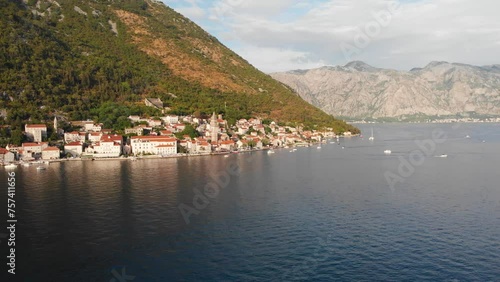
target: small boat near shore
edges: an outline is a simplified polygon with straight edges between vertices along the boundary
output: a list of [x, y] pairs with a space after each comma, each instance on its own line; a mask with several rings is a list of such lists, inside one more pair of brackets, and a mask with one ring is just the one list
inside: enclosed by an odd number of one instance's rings
[[392, 151], [390, 150], [386, 150], [385, 149], [384, 154], [388, 155], [392, 154]]
[[43, 166], [39, 166], [35, 169], [40, 170], [45, 170], [47, 169]]
[[439, 155], [435, 156], [435, 157], [440, 158], [446, 158], [449, 156], [446, 154], [443, 154]]
[[369, 137], [369, 141], [374, 141], [375, 137], [374, 139], [373, 130], [373, 126], [371, 129], [371, 136]]
[[274, 154], [275, 152], [275, 151], [271, 149], [272, 150], [268, 150], [267, 153], [268, 154]]
[[13, 169], [17, 168], [17, 165], [15, 164], [8, 164], [4, 166], [6, 169]]

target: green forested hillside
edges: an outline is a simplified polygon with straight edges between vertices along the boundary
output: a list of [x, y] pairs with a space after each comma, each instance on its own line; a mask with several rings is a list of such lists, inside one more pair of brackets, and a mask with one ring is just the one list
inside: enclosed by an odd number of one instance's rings
[[287, 87], [259, 71], [188, 19], [162, 4], [147, 0], [128, 1], [86, 0], [25, 0], [5, 0], [0, 2], [0, 109], [6, 109], [7, 117], [1, 122], [19, 127], [24, 122], [46, 122], [56, 114], [66, 116], [70, 119], [100, 118], [96, 108], [110, 110], [109, 102], [117, 103], [124, 114], [145, 112], [139, 105], [145, 97], [161, 97], [172, 113], [183, 114], [218, 112], [230, 119], [253, 116], [269, 117], [284, 122], [333, 127], [336, 131], [357, 130], [341, 121], [337, 120], [305, 102]]

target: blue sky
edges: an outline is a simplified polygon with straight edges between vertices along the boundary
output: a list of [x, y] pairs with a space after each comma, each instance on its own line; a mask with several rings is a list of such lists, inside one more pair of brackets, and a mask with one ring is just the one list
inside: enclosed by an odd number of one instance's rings
[[163, 2], [191, 19], [262, 71], [271, 72], [320, 67], [326, 65], [342, 65], [354, 60], [360, 60], [377, 67], [408, 70], [414, 67], [422, 67], [432, 61], [445, 61], [484, 65], [500, 63], [500, 22], [497, 15], [500, 10], [500, 1], [494, 0], [321, 0], [306, 1], [286, 0], [217, 0], [213, 1], [193, 0], [163, 0]]

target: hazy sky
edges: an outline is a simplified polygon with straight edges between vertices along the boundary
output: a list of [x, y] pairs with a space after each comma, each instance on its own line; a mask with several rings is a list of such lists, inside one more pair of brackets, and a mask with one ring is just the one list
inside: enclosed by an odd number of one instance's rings
[[342, 65], [354, 60], [360, 60], [377, 67], [409, 70], [414, 67], [422, 67], [431, 61], [447, 61], [481, 65], [500, 64], [500, 0], [494, 0], [317, 0], [307, 1], [285, 0], [222, 0], [209, 1], [199, 0], [162, 0], [169, 6], [188, 17], [217, 38], [227, 46], [264, 72], [270, 72], [312, 68], [327, 65]]

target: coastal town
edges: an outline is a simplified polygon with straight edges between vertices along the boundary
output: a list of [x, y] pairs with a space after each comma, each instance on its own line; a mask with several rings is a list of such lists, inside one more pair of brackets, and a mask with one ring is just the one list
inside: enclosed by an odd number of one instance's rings
[[[314, 130], [305, 130], [300, 126], [293, 127], [279, 124], [274, 121], [267, 119], [254, 118], [237, 120], [235, 125], [229, 125], [222, 115], [213, 114], [209, 117], [203, 118], [192, 116], [165, 115], [158, 117], [129, 116], [128, 118], [133, 126], [120, 133], [110, 129], [103, 128], [103, 124], [91, 120], [81, 121], [68, 121], [77, 130], [66, 132], [60, 127], [58, 118], [54, 117], [51, 130], [58, 140], [47, 141], [49, 126], [45, 124], [25, 124], [23, 133], [27, 142], [23, 142], [20, 146], [9, 144], [4, 148], [0, 148], [0, 162], [4, 165], [28, 164], [34, 162], [48, 162], [66, 160], [91, 160], [125, 158], [136, 160], [138, 158], [157, 158], [187, 156], [219, 154], [247, 151], [302, 146], [308, 146], [313, 143], [318, 143], [337, 135], [330, 129], [322, 131]], [[145, 104], [153, 107], [161, 100], [145, 98]], [[351, 132], [345, 132], [342, 136], [351, 136]]]

